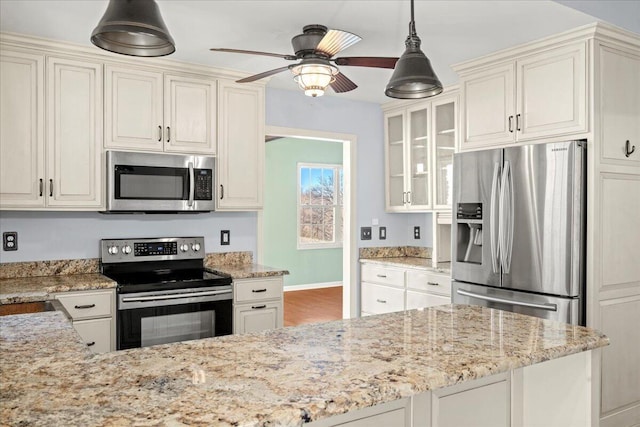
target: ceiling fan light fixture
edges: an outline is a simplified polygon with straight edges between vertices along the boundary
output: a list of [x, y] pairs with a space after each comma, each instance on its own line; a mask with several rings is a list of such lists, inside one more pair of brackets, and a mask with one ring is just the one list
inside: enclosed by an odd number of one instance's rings
[[425, 98], [437, 95], [442, 92], [443, 88], [441, 83], [434, 71], [429, 60], [420, 48], [421, 41], [417, 34], [415, 29], [414, 12], [414, 1], [411, 0], [411, 20], [409, 26], [409, 35], [405, 42], [406, 49], [396, 64], [394, 71], [385, 91], [385, 95], [393, 98], [404, 99], [414, 99]]
[[306, 62], [292, 67], [291, 70], [294, 75], [294, 80], [304, 92], [308, 96], [315, 97], [322, 96], [328, 85], [335, 81], [335, 75], [339, 72], [338, 68], [324, 61], [315, 61], [307, 60]]
[[155, 57], [169, 55], [175, 51], [175, 44], [164, 22], [157, 4], [154, 0], [110, 0], [107, 8], [102, 18], [92, 33], [91, 42], [98, 47], [111, 52], [132, 56], [147, 57]]

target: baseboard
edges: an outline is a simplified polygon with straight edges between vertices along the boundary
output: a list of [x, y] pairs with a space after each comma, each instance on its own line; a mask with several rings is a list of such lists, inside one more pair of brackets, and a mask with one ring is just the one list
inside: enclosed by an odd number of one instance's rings
[[284, 286], [284, 292], [292, 291], [307, 290], [332, 287], [337, 287], [342, 286], [342, 282], [340, 281], [338, 282], [332, 282], [314, 283], [308, 284], [292, 285]]

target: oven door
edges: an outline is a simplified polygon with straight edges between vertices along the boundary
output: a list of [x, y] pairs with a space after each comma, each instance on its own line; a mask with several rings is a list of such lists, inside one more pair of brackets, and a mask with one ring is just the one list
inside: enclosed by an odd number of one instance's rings
[[232, 292], [230, 286], [222, 289], [218, 287], [167, 291], [162, 293], [150, 292], [118, 295], [117, 328], [117, 349], [121, 350], [189, 340], [206, 338], [231, 334], [233, 325]]
[[142, 153], [108, 151], [106, 155], [107, 161], [107, 212], [143, 212], [210, 211], [214, 209], [214, 159], [210, 157], [187, 155]]

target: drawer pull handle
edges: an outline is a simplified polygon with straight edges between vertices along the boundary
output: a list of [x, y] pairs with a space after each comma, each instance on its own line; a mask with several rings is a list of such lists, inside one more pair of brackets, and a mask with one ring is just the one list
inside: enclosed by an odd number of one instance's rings
[[39, 196], [42, 197], [43, 195], [43, 179], [39, 179]]
[[387, 275], [379, 274], [377, 274], [377, 277], [382, 278], [387, 278]]
[[376, 299], [377, 302], [385, 304], [388, 302], [386, 300]]
[[85, 305], [75, 305], [74, 308], [77, 309], [88, 309], [93, 308], [97, 305], [93, 304], [89, 304]]
[[266, 287], [265, 289], [255, 289], [251, 291], [254, 293], [262, 293], [267, 291]]
[[625, 156], [628, 157], [635, 152], [636, 147], [635, 146], [634, 144], [632, 147], [629, 140], [626, 140], [625, 145]]
[[440, 286], [440, 284], [435, 282], [427, 282], [428, 285], [433, 286]]
[[252, 309], [262, 309], [266, 308], [266, 305], [261, 305], [257, 306], [252, 306]]
[[87, 346], [90, 347], [95, 345], [95, 341], [94, 341], [87, 343]]

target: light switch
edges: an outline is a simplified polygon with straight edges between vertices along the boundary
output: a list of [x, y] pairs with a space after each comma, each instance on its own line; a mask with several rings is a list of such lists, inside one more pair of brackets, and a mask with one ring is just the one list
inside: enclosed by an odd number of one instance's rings
[[221, 240], [220, 244], [223, 245], [230, 245], [230, 230], [221, 230]]
[[386, 227], [382, 226], [380, 226], [379, 229], [379, 240], [386, 240]]

